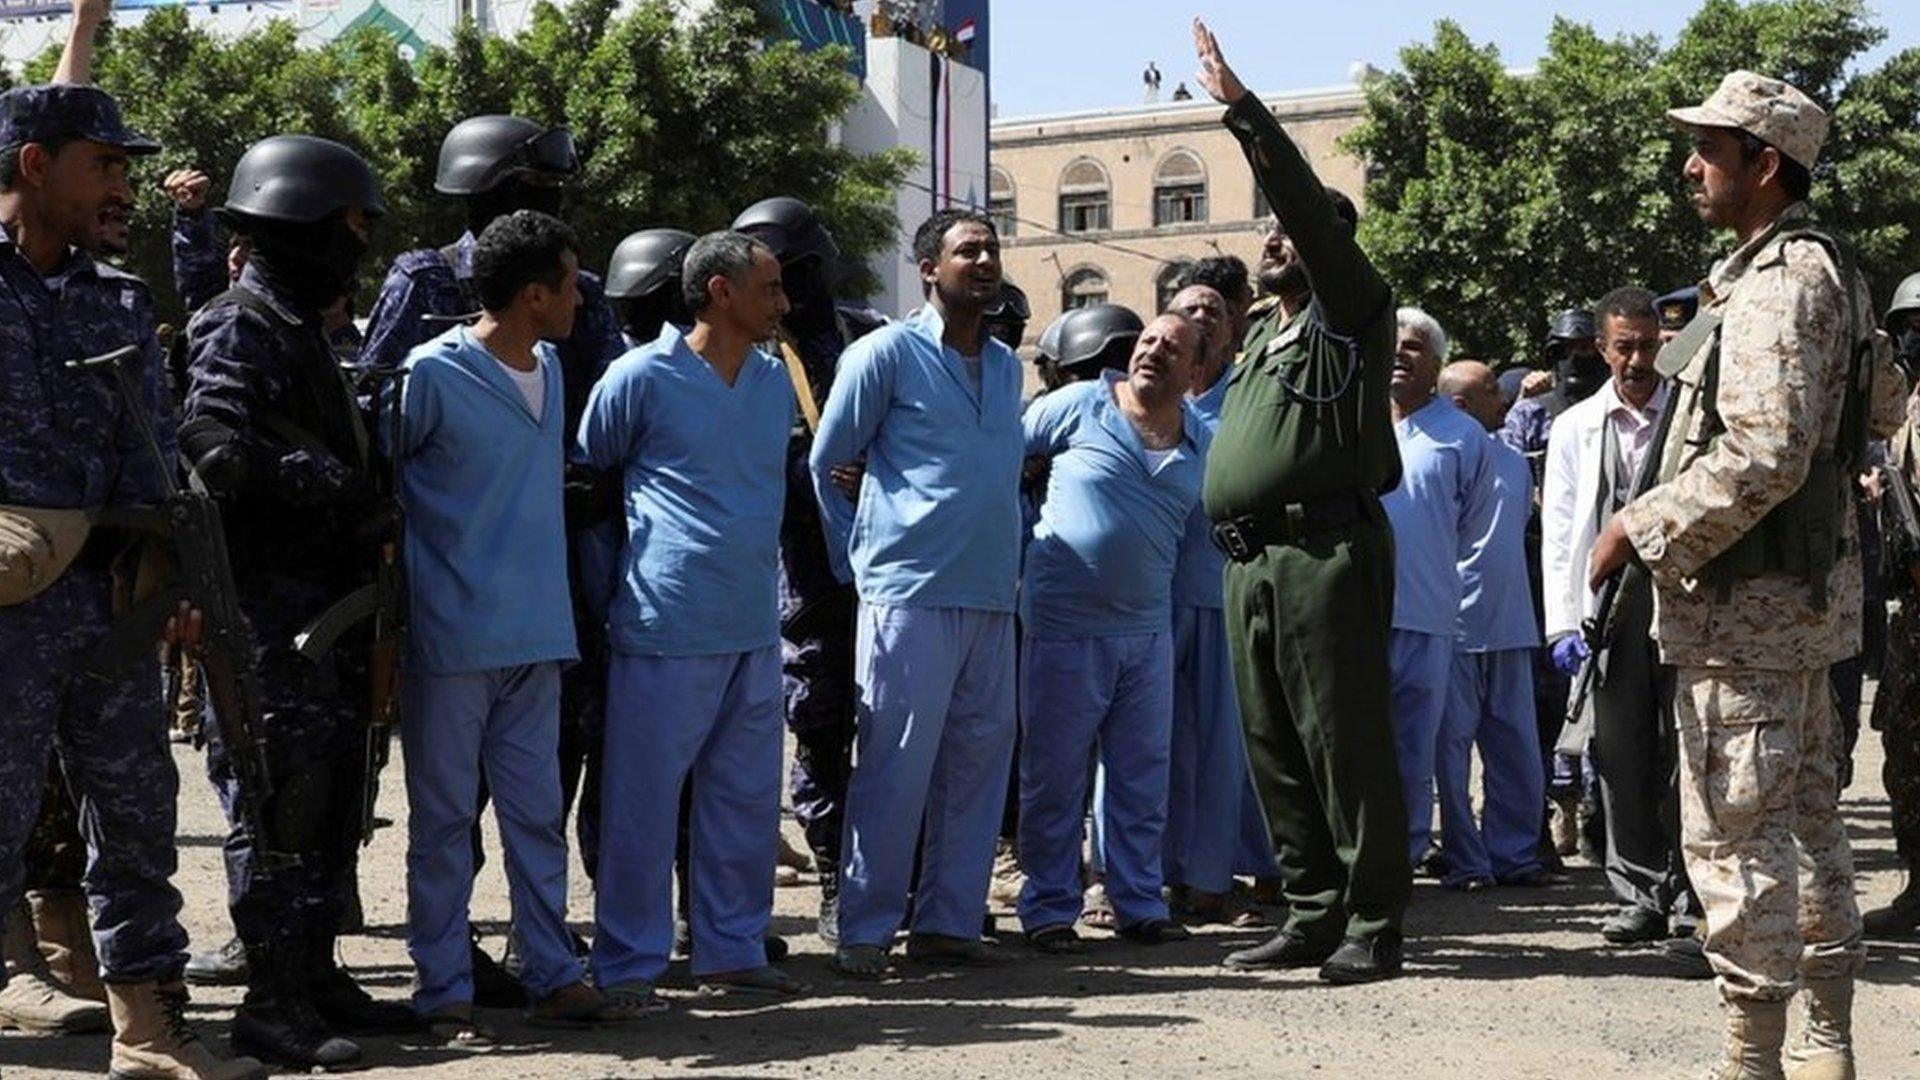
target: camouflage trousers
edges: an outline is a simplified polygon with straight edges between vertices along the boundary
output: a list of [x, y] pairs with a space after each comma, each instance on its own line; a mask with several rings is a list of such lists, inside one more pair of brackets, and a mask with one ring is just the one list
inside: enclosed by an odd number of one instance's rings
[[1920, 862], [1920, 604], [1908, 590], [1892, 605], [1887, 624], [1885, 661], [1871, 716], [1871, 726], [1880, 733], [1884, 750], [1883, 782], [1889, 798], [1893, 833], [1898, 851], [1910, 868]]
[[1802, 976], [1813, 980], [1855, 973], [1864, 958], [1861, 921], [1854, 895], [1851, 851], [1838, 810], [1837, 728], [1825, 668], [1791, 671], [1682, 667], [1676, 671], [1675, 706], [1680, 748], [1682, 838], [1686, 867], [1705, 911], [1705, 948], [1724, 995], [1731, 999], [1784, 1000], [1794, 993]]
[[158, 664], [137, 661], [105, 680], [83, 674], [82, 667], [112, 623], [109, 586], [104, 571], [77, 566], [30, 601], [0, 609], [0, 897], [18, 897], [25, 877], [24, 854], [40, 813], [50, 760], [57, 745], [65, 780], [80, 803], [79, 824], [87, 849], [83, 879], [103, 976], [111, 981], [163, 980], [175, 976], [184, 964], [186, 937], [176, 918], [182, 901], [170, 882], [176, 866], [175, 833], [178, 780], [168, 740]]

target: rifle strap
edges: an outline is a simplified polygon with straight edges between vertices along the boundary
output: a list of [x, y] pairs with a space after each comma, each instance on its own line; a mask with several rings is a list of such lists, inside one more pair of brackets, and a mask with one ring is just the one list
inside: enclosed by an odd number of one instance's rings
[[820, 408], [815, 399], [803, 362], [788, 336], [783, 330], [778, 338], [778, 344], [789, 379], [793, 387], [800, 410], [810, 435], [817, 434], [820, 421]]

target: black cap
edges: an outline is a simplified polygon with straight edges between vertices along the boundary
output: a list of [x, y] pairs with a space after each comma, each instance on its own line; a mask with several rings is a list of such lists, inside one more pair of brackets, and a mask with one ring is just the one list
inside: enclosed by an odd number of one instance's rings
[[29, 142], [43, 142], [77, 137], [125, 150], [128, 154], [152, 154], [162, 149], [159, 143], [132, 132], [125, 126], [117, 100], [95, 86], [61, 84], [21, 87], [0, 94], [0, 146], [14, 146]]

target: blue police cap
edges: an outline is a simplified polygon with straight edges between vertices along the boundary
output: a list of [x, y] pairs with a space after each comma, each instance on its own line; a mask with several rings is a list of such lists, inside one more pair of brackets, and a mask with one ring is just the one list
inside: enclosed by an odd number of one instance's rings
[[15, 146], [29, 142], [46, 142], [64, 138], [81, 138], [122, 149], [131, 154], [152, 154], [162, 149], [160, 143], [137, 134], [126, 128], [117, 101], [111, 96], [94, 86], [61, 84], [15, 88], [0, 95], [0, 146]]

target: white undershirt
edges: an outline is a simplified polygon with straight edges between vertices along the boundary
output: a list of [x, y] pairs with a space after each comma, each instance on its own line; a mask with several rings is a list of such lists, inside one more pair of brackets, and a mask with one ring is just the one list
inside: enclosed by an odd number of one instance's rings
[[496, 361], [511, 379], [521, 394], [531, 415], [537, 422], [543, 416], [544, 397], [544, 381], [543, 372], [538, 363], [531, 371], [522, 371], [499, 360], [496, 356]]
[[1149, 471], [1156, 474], [1176, 450], [1177, 446], [1164, 449], [1143, 448], [1149, 465]]

